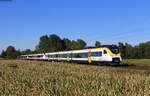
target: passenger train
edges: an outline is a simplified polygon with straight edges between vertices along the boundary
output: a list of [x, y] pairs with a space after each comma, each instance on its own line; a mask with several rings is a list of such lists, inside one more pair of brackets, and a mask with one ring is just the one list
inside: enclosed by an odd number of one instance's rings
[[22, 60], [23, 59], [34, 60], [41, 60], [56, 61], [60, 61], [77, 62], [84, 62], [89, 63], [106, 64], [120, 64], [122, 60], [121, 55], [121, 54], [118, 47], [115, 45], [104, 45], [102, 46], [97, 48], [95, 47], [89, 47], [81, 49], [71, 50], [55, 52], [51, 52], [39, 54], [33, 54], [25, 55], [21, 55]]

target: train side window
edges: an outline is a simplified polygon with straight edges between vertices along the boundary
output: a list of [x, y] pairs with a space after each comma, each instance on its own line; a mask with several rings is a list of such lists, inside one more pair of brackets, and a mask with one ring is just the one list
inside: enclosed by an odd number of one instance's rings
[[83, 58], [82, 53], [75, 53], [71, 55], [73, 56], [71, 57], [76, 58]]
[[77, 58], [81, 58], [80, 53], [78, 53], [74, 56]]
[[107, 52], [108, 51], [104, 50], [104, 54], [107, 54]]
[[56, 54], [55, 57], [56, 58], [59, 56]]
[[63, 58], [67, 58], [67, 54], [60, 54], [60, 57]]
[[71, 56], [72, 59], [74, 57], [74, 53], [72, 53]]
[[67, 54], [63, 54], [63, 56], [61, 57], [66, 58], [65, 55]]
[[91, 56], [102, 56], [102, 52], [91, 52]]
[[52, 55], [53, 58], [56, 58], [56, 55]]
[[64, 58], [67, 58], [67, 54], [64, 54]]
[[64, 58], [64, 54], [60, 54], [60, 57], [63, 58]]
[[99, 52], [99, 56], [102, 56], [102, 52]]
[[57, 59], [58, 58], [60, 57], [60, 54], [57, 54], [55, 55]]
[[81, 58], [87, 58], [88, 57], [88, 53], [81, 53]]
[[73, 58], [76, 58], [76, 54], [74, 52], [73, 54]]
[[72, 55], [72, 58], [75, 58], [76, 56], [76, 54], [74, 52]]
[[67, 57], [71, 58], [71, 54], [67, 54]]
[[51, 55], [49, 55], [47, 56], [51, 58]]

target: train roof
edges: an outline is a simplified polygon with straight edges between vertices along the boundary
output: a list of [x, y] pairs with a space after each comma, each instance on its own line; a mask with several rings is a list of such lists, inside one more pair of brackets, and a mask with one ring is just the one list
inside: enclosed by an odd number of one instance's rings
[[44, 53], [40, 54], [33, 54], [21, 55], [22, 56], [35, 56], [44, 55]]
[[102, 45], [98, 47], [90, 46], [85, 47], [81, 48], [73, 49], [63, 50], [52, 52], [45, 52], [48, 53], [53, 53], [58, 52], [67, 51], [80, 50], [88, 49], [97, 48], [104, 48], [105, 47], [110, 49], [113, 48], [119, 48], [115, 45]]
[[53, 52], [48, 52], [40, 54], [34, 54], [22, 55], [23, 56], [27, 56], [32, 55], [30, 56], [37, 55], [43, 55], [47, 53], [52, 53], [61, 52], [65, 51], [63, 52], [67, 51], [65, 52], [69, 51], [78, 50], [90, 49], [95, 48], [104, 48], [105, 47], [110, 49], [115, 48], [119, 48], [115, 45], [102, 45], [99, 47], [89, 46], [81, 48], [74, 49], [64, 50], [57, 51]]

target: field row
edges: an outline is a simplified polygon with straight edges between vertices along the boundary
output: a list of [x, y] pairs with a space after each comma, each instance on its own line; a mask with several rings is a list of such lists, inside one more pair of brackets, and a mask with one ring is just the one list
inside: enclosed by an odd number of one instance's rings
[[0, 95], [18, 95], [20, 96], [25, 95], [29, 96], [33, 95], [38, 96], [44, 96], [48, 95], [53, 96], [103, 96], [149, 96], [150, 94], [150, 74], [149, 76], [150, 71], [146, 71], [130, 70], [104, 66], [92, 66], [81, 64], [76, 64], [56, 62], [33, 61], [21, 60], [0, 60]]

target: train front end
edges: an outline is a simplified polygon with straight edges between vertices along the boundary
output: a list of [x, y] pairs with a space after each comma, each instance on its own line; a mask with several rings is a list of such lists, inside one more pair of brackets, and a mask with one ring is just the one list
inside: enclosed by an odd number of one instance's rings
[[108, 49], [109, 55], [109, 60], [111, 64], [120, 64], [122, 61], [121, 54], [119, 48], [115, 45], [109, 45], [105, 47], [109, 48]]

